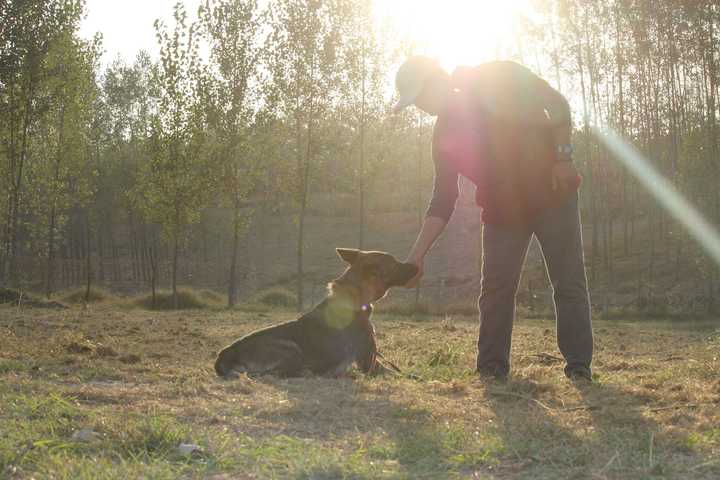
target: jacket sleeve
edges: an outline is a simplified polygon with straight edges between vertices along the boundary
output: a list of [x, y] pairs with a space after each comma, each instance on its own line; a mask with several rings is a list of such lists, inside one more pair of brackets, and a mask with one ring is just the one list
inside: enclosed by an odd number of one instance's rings
[[432, 197], [426, 212], [426, 217], [438, 217], [443, 219], [448, 222], [454, 211], [459, 192], [458, 182], [459, 180], [459, 174], [446, 159], [443, 158], [437, 145], [437, 139], [440, 129], [437, 122], [433, 133], [432, 154], [434, 166], [434, 184]]
[[571, 125], [571, 110], [568, 101], [560, 92], [554, 89], [547, 81], [527, 70], [532, 77], [532, 82], [534, 86], [533, 91], [536, 92], [538, 100], [549, 116], [549, 122], [551, 127], [567, 126]]

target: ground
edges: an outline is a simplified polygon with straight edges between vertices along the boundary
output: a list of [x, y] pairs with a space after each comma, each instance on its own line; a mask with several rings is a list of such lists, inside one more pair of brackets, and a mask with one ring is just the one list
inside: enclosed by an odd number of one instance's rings
[[[294, 317], [291, 312], [190, 311], [155, 312], [116, 306], [92, 306], [86, 309], [49, 310], [0, 307], [0, 478], [106, 479], [157, 478], [263, 479], [268, 478], [358, 479], [487, 478], [644, 478], [720, 479], [720, 324], [596, 321], [596, 379], [593, 385], [573, 384], [564, 378], [551, 320], [519, 320], [514, 334], [512, 379], [506, 384], [478, 380], [472, 372], [477, 321], [472, 317], [407, 317], [374, 315], [380, 349], [407, 374], [370, 377], [354, 372], [346, 378], [246, 378], [226, 382], [215, 377], [212, 366], [215, 351], [250, 329]], [[187, 455], [177, 449], [180, 444], [196, 444], [201, 450]]]

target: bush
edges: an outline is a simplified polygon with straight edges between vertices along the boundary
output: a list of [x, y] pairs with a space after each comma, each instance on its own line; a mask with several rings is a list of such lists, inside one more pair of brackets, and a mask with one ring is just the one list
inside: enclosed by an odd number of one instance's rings
[[287, 289], [279, 287], [273, 287], [273, 288], [260, 292], [257, 296], [257, 302], [267, 306], [278, 307], [291, 307], [297, 305], [297, 296], [292, 292]]
[[0, 288], [0, 304], [7, 303], [13, 303], [17, 304], [20, 300], [25, 298], [27, 294], [24, 293], [17, 290], [5, 288]]
[[45, 301], [32, 294], [25, 292], [12, 289], [0, 288], [0, 304], [19, 304], [25, 307], [56, 309], [63, 309], [68, 307], [56, 301]]
[[[157, 310], [173, 310], [173, 303], [172, 292], [168, 291], [157, 291], [155, 305], [153, 308], [153, 303], [152, 294], [143, 296], [137, 299], [135, 303], [143, 308]], [[177, 291], [178, 309], [204, 309], [213, 306], [207, 301], [203, 300], [201, 294], [192, 290], [182, 289]]]
[[221, 294], [215, 291], [207, 289], [204, 289], [197, 292], [201, 299], [212, 304], [219, 304], [217, 305], [224, 304], [227, 300], [227, 298]]

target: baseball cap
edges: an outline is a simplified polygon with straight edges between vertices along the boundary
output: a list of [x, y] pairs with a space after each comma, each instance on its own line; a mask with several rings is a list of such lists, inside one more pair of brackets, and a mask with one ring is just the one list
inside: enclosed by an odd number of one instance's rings
[[427, 57], [418, 55], [409, 57], [399, 68], [397, 72], [395, 81], [397, 90], [400, 98], [393, 108], [393, 112], [397, 113], [408, 106], [414, 103], [417, 98], [420, 94], [428, 77], [440, 68], [436, 60]]

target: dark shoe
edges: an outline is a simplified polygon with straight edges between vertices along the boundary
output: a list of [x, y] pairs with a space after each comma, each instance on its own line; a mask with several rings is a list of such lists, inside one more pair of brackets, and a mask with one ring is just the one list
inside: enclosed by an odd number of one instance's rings
[[478, 368], [477, 371], [481, 380], [484, 381], [493, 381], [502, 383], [506, 383], [508, 380], [508, 373], [503, 370], [499, 368]]
[[590, 370], [584, 367], [575, 367], [571, 368], [565, 368], [565, 375], [572, 381], [576, 383], [592, 383], [592, 374]]

